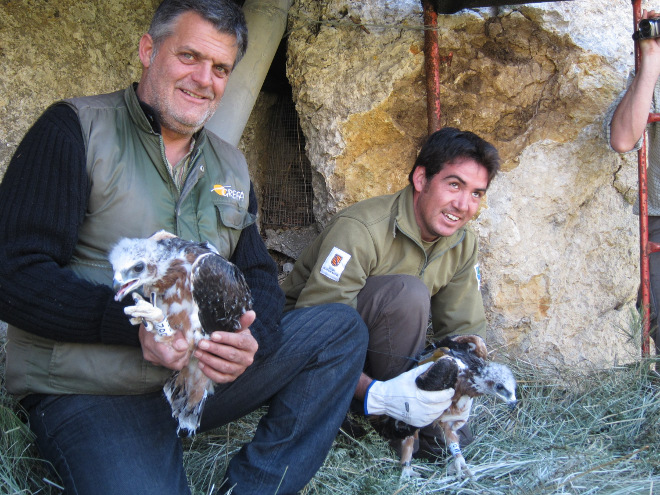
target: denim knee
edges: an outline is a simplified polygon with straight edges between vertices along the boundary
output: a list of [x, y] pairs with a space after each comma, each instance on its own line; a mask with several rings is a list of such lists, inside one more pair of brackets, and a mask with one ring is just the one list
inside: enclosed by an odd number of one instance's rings
[[315, 318], [324, 322], [323, 328], [331, 334], [327, 337], [334, 337], [327, 343], [334, 342], [338, 352], [347, 360], [354, 361], [361, 367], [363, 363], [368, 343], [369, 335], [366, 325], [357, 311], [353, 308], [347, 305], [339, 303], [331, 303], [316, 307], [317, 314]]

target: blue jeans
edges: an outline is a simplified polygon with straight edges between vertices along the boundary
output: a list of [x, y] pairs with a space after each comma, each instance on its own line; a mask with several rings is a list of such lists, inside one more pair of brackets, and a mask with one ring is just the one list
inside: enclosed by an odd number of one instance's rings
[[[355, 310], [343, 304], [331, 304], [288, 312], [284, 315], [280, 327], [282, 345], [270, 355], [256, 361], [234, 382], [218, 386], [206, 404], [200, 430], [209, 430], [241, 417], [267, 403], [269, 411], [261, 418], [253, 439], [233, 457], [226, 472], [227, 488], [233, 487], [232, 494], [294, 494], [304, 487], [322, 464], [348, 408], [364, 363], [368, 337], [366, 327]], [[30, 426], [37, 436], [37, 444], [43, 456], [53, 464], [63, 481], [68, 494], [187, 494], [189, 490], [182, 464], [182, 449], [170, 408], [162, 394], [158, 393], [135, 396], [108, 396], [56, 395], [46, 396], [30, 410]]]

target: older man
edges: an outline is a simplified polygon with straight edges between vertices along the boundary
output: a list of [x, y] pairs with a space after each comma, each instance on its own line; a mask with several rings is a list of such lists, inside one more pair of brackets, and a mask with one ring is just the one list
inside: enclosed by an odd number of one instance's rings
[[[257, 206], [243, 155], [203, 127], [218, 106], [231, 72], [246, 50], [247, 32], [243, 14], [231, 0], [165, 0], [157, 9], [148, 33], [139, 40], [139, 55], [144, 69], [139, 83], [116, 93], [66, 100], [49, 107], [28, 132], [12, 159], [0, 187], [0, 317], [8, 323], [6, 388], [23, 400], [40, 452], [53, 464], [69, 494], [180, 494], [189, 492], [176, 425], [161, 389], [168, 375], [186, 365], [186, 343], [182, 334], [170, 345], [156, 342], [150, 332], [131, 326], [122, 304], [114, 301], [107, 252], [122, 237], [145, 237], [162, 228], [187, 239], [210, 242], [244, 272], [254, 299], [254, 309], [242, 317], [242, 329], [236, 333], [216, 332], [195, 351], [204, 373], [218, 384], [203, 413], [201, 431], [232, 421], [265, 404], [269, 406], [251, 442], [234, 456], [227, 470], [225, 487], [236, 493], [297, 493], [321, 465], [347, 409], [360, 373], [368, 336], [356, 311], [343, 305], [326, 305], [280, 315], [284, 298], [277, 284], [276, 271], [254, 223]], [[231, 186], [233, 194], [221, 194]]]

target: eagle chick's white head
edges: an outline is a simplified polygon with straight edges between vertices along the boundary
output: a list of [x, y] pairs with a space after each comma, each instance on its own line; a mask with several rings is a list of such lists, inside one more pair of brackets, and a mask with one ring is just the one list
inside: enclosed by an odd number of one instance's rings
[[506, 402], [509, 407], [513, 408], [517, 405], [516, 392], [516, 381], [510, 369], [506, 366], [496, 362], [487, 362], [473, 377], [474, 387], [479, 393], [494, 396]]
[[128, 294], [145, 286], [149, 286], [160, 279], [166, 272], [169, 262], [158, 239], [153, 236], [147, 239], [133, 239], [125, 238], [115, 245], [109, 255], [109, 260], [112, 265], [114, 273], [113, 280], [113, 288], [116, 292], [115, 300], [120, 301]]

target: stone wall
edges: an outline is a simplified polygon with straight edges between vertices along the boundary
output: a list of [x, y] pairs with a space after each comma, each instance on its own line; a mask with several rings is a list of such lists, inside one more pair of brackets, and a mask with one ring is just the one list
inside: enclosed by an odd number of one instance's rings
[[[609, 103], [622, 88], [632, 64], [631, 9], [629, 0], [582, 0], [502, 8], [486, 8], [440, 17], [439, 40], [441, 55], [452, 54], [452, 63], [441, 68], [443, 124], [475, 131], [498, 146], [504, 159], [504, 170], [491, 186], [486, 203], [473, 226], [480, 236], [490, 342], [531, 360], [540, 358], [556, 363], [591, 363], [602, 365], [631, 358], [638, 349], [625, 341], [638, 280], [637, 220], [630, 206], [636, 194], [635, 157], [622, 157], [608, 150], [600, 136], [602, 117]], [[296, 0], [290, 16], [288, 72], [314, 172], [315, 214], [322, 225], [339, 209], [361, 199], [398, 190], [405, 184], [407, 173], [426, 134], [423, 38], [419, 0]], [[69, 0], [6, 0], [0, 3], [0, 151], [0, 177], [24, 132], [47, 105], [60, 98], [116, 90], [139, 78], [138, 39], [146, 29], [157, 0], [94, 3]], [[256, 178], [265, 172], [260, 167], [261, 115], [252, 116], [241, 144]], [[255, 113], [268, 110], [270, 99], [261, 98]]]
[[139, 38], [147, 28], [157, 1], [120, 0], [109, 2], [81, 2], [73, 0], [5, 0], [0, 3], [0, 66], [2, 70], [0, 83], [0, 177], [24, 133], [47, 105], [62, 98], [112, 91], [126, 86], [139, 78], [140, 66], [137, 50]]
[[[490, 342], [526, 359], [572, 364], [601, 365], [632, 358], [638, 351], [627, 339], [638, 280], [638, 229], [631, 205], [636, 195], [636, 156], [621, 157], [607, 149], [600, 130], [604, 112], [623, 87], [632, 62], [632, 9], [629, 0], [583, 0], [475, 10], [438, 18], [440, 56], [451, 56], [451, 64], [441, 65], [442, 124], [476, 132], [497, 146], [503, 158], [503, 171], [490, 187], [486, 203], [473, 226], [480, 236]], [[393, 192], [403, 186], [426, 131], [422, 18], [420, 2], [369, 0], [361, 2], [298, 0], [291, 16], [288, 71], [315, 172], [316, 216], [323, 224], [339, 209], [367, 197]]]

